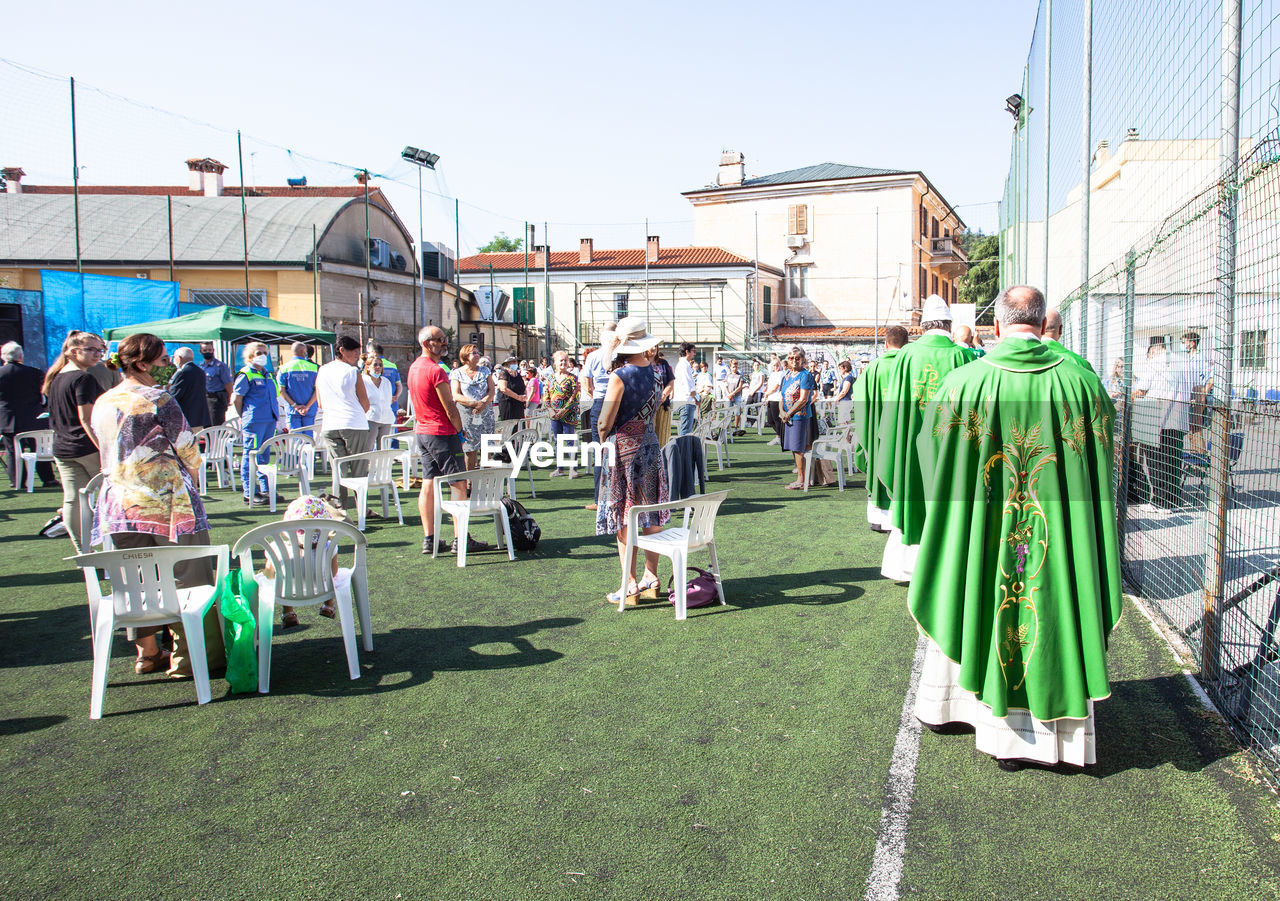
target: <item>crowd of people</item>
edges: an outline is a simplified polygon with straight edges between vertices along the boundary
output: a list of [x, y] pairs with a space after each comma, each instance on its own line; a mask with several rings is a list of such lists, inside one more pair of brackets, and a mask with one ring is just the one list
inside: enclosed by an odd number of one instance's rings
[[[252, 483], [248, 461], [280, 432], [313, 434], [335, 460], [379, 447], [395, 428], [403, 405], [411, 413], [412, 447], [423, 472], [418, 502], [425, 553], [490, 546], [454, 529], [454, 547], [434, 535], [435, 478], [478, 468], [483, 440], [514, 421], [545, 415], [551, 437], [580, 436], [613, 444], [613, 461], [595, 468], [592, 502], [596, 534], [615, 536], [622, 572], [621, 587], [605, 600], [633, 604], [658, 594], [657, 554], [645, 553], [642, 570], [624, 557], [630, 509], [672, 499], [662, 446], [689, 435], [718, 403], [729, 429], [742, 429], [747, 404], [761, 404], [775, 443], [794, 463], [788, 490], [804, 488], [806, 455], [819, 431], [818, 400], [829, 400], [851, 432], [855, 463], [867, 478], [866, 520], [886, 536], [881, 575], [909, 585], [907, 605], [927, 642], [915, 714], [932, 729], [973, 729], [979, 749], [1001, 759], [1085, 765], [1096, 761], [1093, 704], [1109, 694], [1105, 651], [1121, 600], [1111, 475], [1117, 389], [1160, 401], [1159, 413], [1135, 451], [1152, 465], [1147, 502], [1162, 510], [1176, 505], [1182, 438], [1204, 427], [1203, 401], [1213, 375], [1195, 356], [1200, 336], [1184, 334], [1185, 357], [1170, 361], [1162, 344], [1151, 344], [1151, 364], [1130, 389], [1115, 372], [1105, 385], [1086, 361], [1060, 344], [1062, 321], [1035, 288], [1020, 286], [1003, 291], [995, 304], [997, 344], [988, 352], [971, 329], [954, 328], [949, 305], [936, 295], [925, 301], [917, 340], [899, 325], [885, 329], [885, 352], [873, 361], [811, 361], [801, 346], [765, 359], [717, 358], [699, 364], [694, 344], [681, 344], [672, 366], [642, 318], [629, 316], [602, 328], [599, 344], [580, 360], [562, 349], [539, 363], [509, 357], [496, 367], [471, 343], [451, 355], [444, 331], [429, 325], [418, 333], [419, 352], [403, 378], [378, 345], [340, 336], [330, 363], [313, 363], [311, 347], [295, 343], [290, 358], [273, 369], [266, 344], [247, 342], [235, 373], [205, 344], [198, 363], [188, 347], [175, 352], [167, 385], [157, 379], [171, 367], [163, 341], [151, 334], [121, 341], [113, 367], [103, 366], [107, 345], [97, 334], [72, 331], [48, 373], [22, 370], [21, 349], [5, 345], [0, 380], [0, 434], [6, 435], [10, 474], [17, 485], [12, 435], [33, 426], [43, 397], [55, 437], [52, 454], [63, 493], [62, 516], [77, 552], [109, 536], [115, 548], [208, 544], [210, 527], [199, 485], [198, 433], [236, 416], [245, 447], [244, 500], [253, 506], [268, 502], [266, 479]], [[190, 673], [180, 629], [170, 648], [157, 641], [156, 630], [135, 630], [136, 672]], [[80, 522], [79, 490], [101, 471], [104, 476], [93, 522]], [[207, 560], [177, 572], [179, 586], [208, 583]], [[649, 535], [668, 523], [669, 512], [640, 514], [637, 527]], [[448, 485], [454, 500], [468, 496], [465, 479]], [[29, 410], [11, 401], [18, 391], [35, 398]], [[221, 637], [211, 628], [205, 642], [215, 657]], [[573, 466], [550, 475], [575, 477]]]

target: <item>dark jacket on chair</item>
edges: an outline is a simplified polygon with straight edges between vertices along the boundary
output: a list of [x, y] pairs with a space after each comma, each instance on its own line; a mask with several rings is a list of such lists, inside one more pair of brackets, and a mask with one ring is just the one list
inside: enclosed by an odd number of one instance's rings
[[706, 465], [702, 440], [693, 434], [672, 439], [662, 449], [663, 466], [667, 474], [670, 500], [674, 501], [684, 499], [706, 491]]

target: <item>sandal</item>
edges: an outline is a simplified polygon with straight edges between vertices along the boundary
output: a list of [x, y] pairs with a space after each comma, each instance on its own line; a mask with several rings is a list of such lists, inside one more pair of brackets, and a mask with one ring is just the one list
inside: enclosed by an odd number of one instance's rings
[[637, 586], [639, 598], [647, 600], [658, 600], [661, 583], [660, 579], [655, 577], [652, 581], [645, 582]]
[[334, 619], [336, 615], [333, 599], [324, 603], [319, 610], [319, 614], [327, 618]]
[[[635, 587], [633, 583], [635, 590], [625, 596], [625, 606], [632, 607], [637, 606], [640, 596], [639, 589]], [[620, 590], [606, 595], [606, 603], [617, 605], [623, 598]]]
[[788, 490], [801, 490], [804, 486], [802, 482], [793, 482], [783, 487]]
[[148, 674], [160, 669], [167, 669], [169, 665], [170, 652], [161, 648], [154, 655], [146, 656], [139, 655], [135, 663], [135, 674], [141, 675]]
[[290, 611], [283, 615], [282, 622], [282, 629], [287, 629], [297, 627], [299, 624], [299, 620], [296, 612]]

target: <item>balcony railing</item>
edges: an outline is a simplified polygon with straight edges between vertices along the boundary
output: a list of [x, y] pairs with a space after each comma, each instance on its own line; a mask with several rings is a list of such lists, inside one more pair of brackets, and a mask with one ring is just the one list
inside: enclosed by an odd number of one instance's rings
[[[930, 253], [932, 257], [943, 257], [958, 262], [967, 262], [967, 256], [964, 251], [959, 240], [953, 237], [930, 238]], [[935, 262], [943, 262], [948, 260], [935, 260]]]

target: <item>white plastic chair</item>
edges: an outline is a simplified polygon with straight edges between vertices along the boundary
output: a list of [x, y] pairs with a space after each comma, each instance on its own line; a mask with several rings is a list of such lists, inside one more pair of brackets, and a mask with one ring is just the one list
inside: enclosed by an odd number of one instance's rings
[[[276, 605], [299, 607], [320, 605], [330, 600], [334, 601], [342, 634], [351, 680], [361, 678], [352, 605], [354, 600], [365, 652], [373, 651], [366, 560], [367, 538], [349, 522], [307, 519], [272, 522], [251, 529], [236, 541], [232, 553], [239, 558], [242, 574], [254, 573], [253, 552], [257, 547], [275, 570], [274, 582], [260, 586], [256, 611], [260, 694], [269, 692], [272, 638]], [[354, 564], [350, 572], [350, 591], [341, 590], [342, 569], [337, 584], [332, 571], [332, 561], [342, 545], [348, 541], [354, 545]]]
[[201, 495], [205, 495], [207, 491], [206, 470], [209, 465], [213, 466], [219, 488], [227, 487], [228, 482], [232, 490], [237, 487], [238, 470], [234, 465], [234, 444], [240, 433], [235, 429], [224, 425], [206, 428], [196, 435], [197, 446], [200, 450], [201, 462], [199, 477], [199, 486]]
[[[315, 441], [308, 435], [292, 432], [273, 437], [264, 442], [259, 450], [249, 455], [249, 476], [251, 484], [256, 485], [258, 473], [262, 473], [267, 480], [269, 509], [272, 513], [276, 512], [277, 483], [283, 478], [293, 478], [298, 481], [300, 496], [310, 493], [310, 481], [314, 478], [315, 464]], [[257, 463], [258, 454], [268, 454], [268, 463]]]
[[[539, 440], [539, 435], [536, 428], [531, 427], [516, 431], [508, 440], [518, 453], [524, 446], [533, 444]], [[528, 475], [530, 486], [530, 496], [536, 499], [536, 493], [533, 476], [533, 469], [526, 454], [524, 467]], [[515, 488], [518, 481], [518, 476], [513, 467], [508, 479], [507, 492], [512, 499], [516, 498]]]
[[[511, 543], [510, 529], [505, 507], [502, 503], [503, 487], [510, 473], [509, 467], [494, 467], [467, 471], [447, 476], [437, 477], [434, 481], [435, 496], [433, 534], [439, 536], [443, 515], [447, 513], [454, 517], [458, 567], [465, 567], [469, 520], [474, 517], [493, 517], [498, 549], [502, 548], [505, 542], [509, 559], [514, 561], [514, 550]], [[470, 497], [462, 500], [444, 500], [444, 487], [450, 483], [469, 480], [471, 484]], [[438, 557], [438, 542], [432, 549], [432, 558]]]
[[[728, 489], [661, 504], [632, 506], [627, 512], [627, 541], [624, 551], [624, 571], [629, 574], [636, 550], [654, 552], [671, 559], [676, 597], [675, 620], [685, 620], [687, 615], [687, 563], [690, 552], [706, 547], [710, 556], [710, 569], [714, 576], [721, 606], [726, 605], [714, 539], [714, 524], [718, 509], [729, 493]], [[640, 535], [638, 521], [640, 513], [684, 510], [684, 523], [682, 527], [669, 527], [660, 532], [649, 535]], [[624, 576], [618, 610], [624, 612], [627, 577]]]
[[703, 441], [704, 449], [708, 444], [715, 448], [717, 459], [718, 471], [731, 466], [729, 459], [729, 447], [728, 438], [730, 418], [726, 411], [713, 410], [698, 426], [695, 432]]
[[[365, 529], [368, 498], [373, 490], [380, 491], [383, 517], [388, 517], [388, 490], [393, 496], [399, 524], [403, 526], [404, 520], [398, 490], [393, 473], [394, 464], [402, 459], [402, 451], [393, 450], [376, 450], [334, 459], [334, 482], [337, 489], [346, 488], [355, 492], [358, 515], [357, 527], [362, 533]], [[366, 468], [364, 475], [345, 474], [344, 470], [359, 467], [363, 464]]]
[[[21, 432], [16, 434], [14, 440], [24, 470], [28, 493], [32, 493], [34, 490], [37, 462], [54, 462], [52, 448], [55, 432], [51, 429], [41, 429]], [[31, 449], [23, 450], [23, 441], [31, 443]]]
[[[86, 547], [92, 546], [93, 519], [105, 475], [99, 471], [79, 492], [79, 501], [80, 520]], [[102, 545], [104, 550], [111, 550], [115, 548], [108, 533], [103, 538]], [[78, 548], [83, 553], [86, 548]], [[71, 527], [67, 524], [69, 532]]]
[[757, 402], [745, 405], [743, 409], [743, 429], [755, 427], [758, 436], [763, 434], [765, 415], [765, 404]]
[[[191, 659], [198, 704], [208, 704], [211, 694], [204, 638], [203, 619], [217, 596], [217, 587], [228, 572], [228, 546], [218, 545], [210, 547], [189, 546], [100, 551], [73, 557], [75, 564], [83, 570], [90, 607], [94, 661], [90, 719], [101, 719], [110, 661], [112, 636], [115, 628], [156, 626], [182, 622]], [[176, 563], [213, 556], [217, 558], [217, 570], [213, 585], [182, 589], [176, 586], [173, 570]], [[103, 597], [96, 570], [103, 570], [111, 585], [111, 596]]]
[[[409, 491], [412, 477], [416, 474], [421, 474], [421, 463], [413, 443], [415, 432], [413, 428], [409, 428], [382, 437], [379, 450], [394, 450], [400, 455], [398, 460], [402, 467], [402, 486], [405, 491]], [[397, 442], [402, 446], [398, 448], [394, 446]]]
[[815, 439], [809, 450], [804, 453], [805, 465], [805, 474], [803, 491], [807, 492], [811, 481], [814, 459], [833, 462], [836, 469], [839, 489], [842, 493], [845, 489], [845, 476], [843, 463], [846, 453], [846, 436], [851, 429], [846, 429], [844, 433], [838, 436], [831, 435]]

